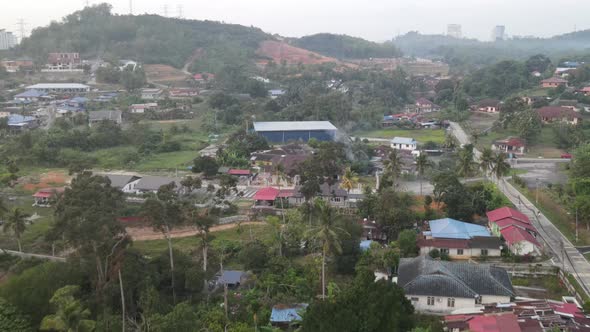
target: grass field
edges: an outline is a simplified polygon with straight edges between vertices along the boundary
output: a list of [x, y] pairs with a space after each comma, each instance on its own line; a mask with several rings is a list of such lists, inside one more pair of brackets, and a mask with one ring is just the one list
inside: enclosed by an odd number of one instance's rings
[[[241, 227], [241, 229], [235, 228], [217, 232], [211, 233], [212, 240], [210, 245], [214, 246], [223, 241], [237, 242], [243, 244], [250, 242], [254, 240], [259, 240], [268, 243], [271, 241], [272, 233], [269, 225], [260, 223], [260, 225], [246, 225]], [[150, 241], [138, 241], [134, 242], [133, 246], [148, 256], [155, 256], [167, 250], [167, 240], [152, 240]], [[199, 239], [192, 235], [191, 237], [172, 239], [174, 248], [186, 252], [192, 251], [199, 247]]]
[[[24, 252], [49, 253], [44, 238], [47, 232], [50, 228], [53, 221], [53, 209], [47, 208], [33, 207], [33, 198], [27, 194], [20, 194], [18, 195], [8, 195], [6, 196], [14, 198], [5, 202], [9, 209], [19, 208], [24, 212], [30, 215], [36, 215], [40, 217], [32, 222], [34, 223], [26, 226], [27, 228], [21, 239]], [[17, 250], [18, 248], [16, 240], [12, 234], [3, 232], [0, 232], [0, 248], [7, 249]]]
[[444, 143], [445, 139], [445, 131], [442, 129], [379, 129], [381, 130], [368, 131], [355, 133], [354, 135], [360, 137], [377, 138], [381, 138], [388, 139], [396, 137], [410, 137], [416, 139], [418, 142], [423, 144], [430, 141], [440, 144]]
[[[543, 127], [539, 135], [536, 139], [534, 144], [528, 147], [528, 151], [526, 153], [526, 157], [538, 157], [540, 156], [546, 158], [559, 158], [564, 151], [562, 149], [558, 149], [554, 141], [554, 136], [552, 128], [548, 127]], [[497, 140], [504, 139], [511, 136], [518, 137], [518, 133], [515, 131], [506, 129], [508, 130], [503, 130], [490, 132], [486, 135], [479, 137], [476, 145], [480, 149], [491, 147], [492, 143]]]
[[570, 295], [565, 287], [562, 286], [558, 276], [554, 275], [555, 276], [545, 276], [542, 278], [523, 278], [515, 277], [511, 278], [512, 284], [515, 286], [533, 287], [546, 289], [546, 295], [547, 299], [557, 300], [561, 300], [563, 296], [568, 296]]

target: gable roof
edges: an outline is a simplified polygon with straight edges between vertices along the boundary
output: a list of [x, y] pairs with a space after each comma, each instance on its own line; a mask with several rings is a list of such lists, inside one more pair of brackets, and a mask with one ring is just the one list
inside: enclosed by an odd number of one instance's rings
[[571, 119], [576, 118], [581, 118], [581, 116], [576, 112], [567, 107], [555, 106], [547, 106], [537, 109], [537, 113], [543, 118], [548, 118], [552, 119], [557, 118], [562, 118], [566, 117]]
[[401, 259], [398, 271], [398, 284], [404, 289], [406, 294], [411, 295], [439, 296], [444, 297], [474, 298], [481, 295], [502, 296], [512, 297], [514, 293], [509, 276], [505, 269], [485, 264], [475, 264], [455, 262], [449, 262], [433, 260], [430, 256], [420, 256], [416, 258], [405, 258]]
[[254, 200], [269, 201], [274, 201], [279, 196], [280, 190], [276, 188], [272, 187], [266, 187], [268, 188], [263, 188], [257, 191], [255, 195], [253, 197]]
[[495, 145], [504, 145], [512, 147], [525, 147], [525, 143], [522, 139], [515, 137], [509, 137], [507, 138], [502, 140], [498, 140], [493, 143]]
[[416, 100], [416, 104], [420, 106], [437, 106], [434, 103], [427, 99], [422, 97]]
[[542, 245], [528, 232], [518, 227], [514, 226], [508, 226], [500, 231], [507, 244], [512, 245], [510, 244], [515, 244], [519, 242], [526, 241], [531, 243], [538, 247]]
[[490, 237], [491, 235], [487, 228], [482, 226], [460, 221], [449, 218], [443, 218], [445, 219], [440, 219], [428, 221], [430, 228], [430, 232], [424, 232], [424, 234], [437, 238], [464, 239], [469, 239], [475, 237], [475, 236]]
[[39, 91], [35, 89], [29, 89], [22, 93], [15, 95], [15, 98], [36, 98], [45, 96], [48, 95], [44, 92]]
[[146, 176], [141, 178], [135, 186], [136, 189], [141, 190], [158, 190], [161, 186], [169, 184], [173, 181], [175, 183], [177, 188], [180, 188], [180, 179], [176, 178], [165, 177], [151, 176]]
[[29, 116], [24, 116], [17, 114], [11, 114], [8, 118], [8, 125], [11, 126], [17, 126], [31, 122], [37, 120], [33, 117]]
[[228, 169], [230, 170], [226, 173], [230, 175], [245, 176], [250, 175], [250, 170], [248, 169]]
[[140, 177], [133, 175], [108, 174], [105, 174], [102, 176], [106, 177], [110, 180], [112, 188], [113, 187], [120, 188], [120, 189], [124, 187], [129, 183], [136, 180], [140, 179]]
[[531, 232], [537, 233], [537, 231], [535, 227], [531, 224], [523, 222], [519, 220], [511, 218], [506, 218], [494, 222], [498, 227], [501, 230], [510, 226], [514, 226], [529, 231], [533, 231]]
[[253, 126], [255, 131], [259, 132], [261, 131], [265, 132], [280, 131], [302, 131], [319, 130], [334, 131], [338, 129], [329, 121], [275, 121], [273, 122], [254, 122]]
[[502, 207], [500, 208], [486, 212], [488, 220], [493, 222], [501, 220], [507, 218], [512, 218], [516, 220], [530, 224], [529, 218], [521, 212], [515, 209], [508, 207]]
[[521, 330], [517, 316], [512, 313], [503, 313], [505, 314], [489, 315], [477, 315], [468, 320], [469, 331], [476, 332], [521, 332]]
[[270, 322], [275, 323], [289, 323], [295, 321], [300, 321], [302, 318], [301, 314], [309, 305], [305, 303], [300, 304], [292, 305], [289, 306], [285, 305], [277, 305], [273, 306], [270, 318]]
[[497, 107], [500, 105], [500, 101], [496, 99], [483, 99], [478, 103], [478, 107]]
[[477, 236], [470, 239], [447, 239], [443, 238], [425, 239], [420, 239], [417, 243], [418, 247], [432, 247], [437, 248], [460, 249], [476, 248], [477, 249], [500, 249], [501, 245], [501, 241], [499, 237], [485, 237]]
[[393, 144], [417, 144], [416, 140], [412, 138], [402, 137], [394, 137], [391, 142]]
[[550, 77], [552, 78], [545, 79], [540, 82], [543, 83], [556, 83], [561, 84], [568, 83], [568, 81], [564, 79], [557, 77]]

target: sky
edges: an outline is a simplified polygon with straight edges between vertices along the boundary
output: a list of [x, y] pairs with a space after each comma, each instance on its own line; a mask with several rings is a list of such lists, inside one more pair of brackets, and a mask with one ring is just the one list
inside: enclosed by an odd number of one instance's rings
[[[590, 11], [590, 1], [586, 0], [366, 0], [211, 0], [133, 0], [133, 14], [153, 13], [163, 15], [165, 5], [168, 9], [168, 16], [178, 16], [178, 7], [182, 6], [183, 18], [220, 21], [258, 27], [267, 32], [290, 37], [296, 37], [323, 32], [352, 35], [375, 41], [384, 41], [409, 31], [419, 31], [425, 34], [444, 33], [448, 23], [462, 24], [463, 36], [489, 41], [494, 25], [505, 25], [507, 35], [531, 35], [545, 37], [590, 28], [590, 22], [587, 18]], [[0, 14], [0, 29], [19, 32], [17, 20], [24, 19], [28, 33], [35, 27], [47, 25], [52, 21], [58, 21], [66, 15], [84, 7], [87, 1], [90, 5], [106, 2], [112, 4], [115, 13], [129, 14], [129, 0], [108, 0], [104, 1], [90, 0], [21, 0], [15, 1], [1, 0], [2, 4]]]

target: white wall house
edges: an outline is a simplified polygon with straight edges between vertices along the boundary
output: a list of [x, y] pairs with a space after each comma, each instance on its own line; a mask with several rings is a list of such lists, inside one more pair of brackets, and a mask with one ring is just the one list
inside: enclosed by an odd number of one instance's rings
[[400, 137], [396, 137], [392, 139], [391, 144], [391, 148], [398, 150], [403, 150], [412, 151], [417, 149], [417, 142], [416, 140], [412, 138]]

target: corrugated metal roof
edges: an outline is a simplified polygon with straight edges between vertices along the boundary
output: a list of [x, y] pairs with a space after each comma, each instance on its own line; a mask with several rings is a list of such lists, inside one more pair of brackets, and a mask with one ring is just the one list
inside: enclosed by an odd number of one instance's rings
[[391, 142], [393, 143], [391, 144], [415, 144], [417, 143], [415, 139], [411, 138], [401, 137], [394, 137]]
[[299, 321], [302, 319], [301, 314], [307, 308], [308, 304], [302, 303], [304, 304], [299, 304], [291, 306], [277, 305], [273, 306], [270, 319], [271, 323], [289, 323], [295, 321]]
[[467, 239], [477, 236], [491, 236], [491, 235], [487, 228], [482, 226], [468, 223], [448, 218], [433, 220], [429, 221], [430, 231], [430, 235], [435, 238]]
[[89, 89], [90, 87], [86, 85], [77, 83], [39, 83], [41, 84], [37, 84], [26, 87], [26, 89]]
[[275, 122], [254, 122], [254, 130], [258, 132], [279, 131], [297, 131], [320, 130], [325, 130], [334, 131], [338, 129], [329, 121], [277, 121]]

